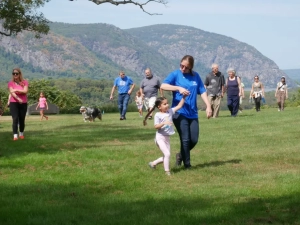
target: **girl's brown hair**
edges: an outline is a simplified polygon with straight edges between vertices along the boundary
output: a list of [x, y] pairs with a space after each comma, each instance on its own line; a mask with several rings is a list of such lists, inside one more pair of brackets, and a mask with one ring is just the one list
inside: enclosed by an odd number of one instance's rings
[[143, 119], [143, 124], [144, 126], [148, 124], [147, 123], [146, 121], [148, 117], [155, 109], [156, 108], [157, 108], [161, 105], [162, 101], [166, 99], [165, 97], [158, 97], [155, 102], [155, 106], [149, 111], [145, 117], [144, 121]]

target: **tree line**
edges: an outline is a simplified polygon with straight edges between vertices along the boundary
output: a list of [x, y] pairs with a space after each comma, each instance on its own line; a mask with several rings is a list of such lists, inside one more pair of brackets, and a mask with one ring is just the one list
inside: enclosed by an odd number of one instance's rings
[[[60, 113], [77, 113], [81, 105], [93, 107], [97, 107], [106, 112], [118, 112], [117, 101], [117, 92], [116, 92], [113, 100], [109, 99], [112, 86], [113, 86], [113, 81], [104, 79], [100, 80], [85, 79], [77, 78], [79, 79], [62, 78], [58, 79], [35, 79], [29, 81], [28, 104], [30, 105], [37, 102], [41, 91], [43, 92], [49, 103], [52, 103], [56, 105], [60, 108]], [[290, 98], [286, 101], [286, 106], [295, 107], [300, 106], [300, 89], [296, 90], [289, 90], [289, 94]], [[266, 92], [266, 104], [262, 107], [277, 107], [275, 96], [274, 98], [275, 91]], [[7, 102], [8, 98], [8, 92], [6, 84], [2, 83], [0, 90], [0, 99], [2, 103], [2, 109]], [[137, 83], [130, 100], [128, 110], [133, 112], [137, 110], [134, 100], [135, 94], [139, 89], [139, 84]], [[245, 91], [245, 98], [242, 105], [244, 109], [250, 109], [254, 106], [248, 101], [249, 91]], [[221, 110], [227, 110], [227, 102], [225, 98], [221, 104]], [[172, 92], [165, 91], [164, 94], [170, 101], [172, 97]], [[199, 97], [198, 106], [200, 110], [204, 108], [204, 105]], [[5, 113], [8, 114], [8, 108]]]

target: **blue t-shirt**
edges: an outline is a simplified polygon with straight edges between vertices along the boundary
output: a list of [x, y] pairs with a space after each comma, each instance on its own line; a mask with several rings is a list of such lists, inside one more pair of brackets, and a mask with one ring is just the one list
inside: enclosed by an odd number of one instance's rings
[[130, 77], [126, 76], [123, 78], [119, 77], [115, 79], [114, 83], [114, 87], [115, 85], [118, 89], [118, 93], [120, 94], [124, 94], [129, 92], [128, 91], [130, 90], [130, 85], [134, 84], [133, 83], [132, 79]]
[[[185, 88], [186, 89], [190, 92], [190, 95], [186, 97], [184, 105], [181, 109], [176, 112], [180, 114], [187, 118], [192, 119], [198, 118], [197, 97], [198, 94], [202, 94], [207, 91], [206, 90], [200, 77], [198, 73], [194, 71], [193, 70], [193, 75], [189, 73], [185, 74], [183, 74], [180, 70], [176, 70], [172, 72], [171, 72], [163, 82], [164, 83]], [[177, 91], [173, 91], [173, 95], [172, 108], [178, 105], [178, 104], [182, 98], [182, 95]]]

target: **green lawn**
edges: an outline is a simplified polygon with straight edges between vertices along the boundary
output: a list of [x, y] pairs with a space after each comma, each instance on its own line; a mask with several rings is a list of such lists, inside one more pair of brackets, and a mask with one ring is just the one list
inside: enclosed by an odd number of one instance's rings
[[200, 112], [200, 141], [191, 153], [193, 169], [188, 171], [181, 168], [175, 168], [175, 154], [179, 148], [179, 141], [177, 133], [171, 137], [172, 154], [171, 161], [171, 177], [165, 176], [162, 164], [152, 171], [146, 164], [162, 155], [154, 143], [155, 132], [152, 121], [148, 121], [148, 126], [142, 126], [142, 118], [138, 117], [138, 113], [128, 113], [126, 121], [120, 121], [117, 114], [103, 114], [103, 121], [98, 120], [94, 123], [84, 123], [80, 114], [76, 115], [50, 115], [49, 121], [39, 121], [39, 116], [30, 116], [26, 118], [25, 140], [12, 141], [11, 116], [0, 117], [0, 225], [50, 225], [141, 224], [153, 225], [228, 224], [294, 224], [300, 224], [300, 108], [288, 108], [283, 112], [277, 112], [277, 109], [264, 109], [258, 113], [253, 110], [246, 110], [236, 118], [229, 117], [229, 111], [222, 111], [219, 118], [206, 120], [204, 112]]

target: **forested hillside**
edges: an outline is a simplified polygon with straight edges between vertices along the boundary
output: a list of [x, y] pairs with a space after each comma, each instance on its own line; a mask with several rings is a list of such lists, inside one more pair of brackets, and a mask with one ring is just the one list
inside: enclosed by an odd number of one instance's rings
[[[222, 72], [226, 75], [226, 70], [230, 67], [234, 67], [242, 78], [246, 87], [250, 87], [254, 75], [259, 74], [266, 87], [273, 87], [280, 77], [284, 74], [273, 61], [264, 56], [253, 47], [234, 39], [219, 34], [215, 34], [191, 27], [175, 25], [159, 25], [123, 30], [108, 24], [75, 24], [53, 23], [49, 34], [39, 39], [35, 39], [31, 33], [24, 32], [15, 37], [1, 37], [0, 46], [0, 55], [1, 63], [0, 80], [5, 81], [9, 80], [12, 67], [18, 66], [22, 68], [26, 77], [31, 79], [36, 78], [47, 78], [51, 79], [64, 78], [72, 78], [107, 79], [112, 81], [118, 74], [118, 70], [125, 70], [126, 74], [132, 77], [137, 84], [143, 77], [143, 71], [149, 66], [155, 75], [163, 80], [171, 70], [178, 68], [180, 59], [186, 54], [195, 56], [195, 70], [199, 72], [203, 78], [209, 71], [212, 63], [218, 63]], [[287, 77], [288, 84], [293, 85]]]

